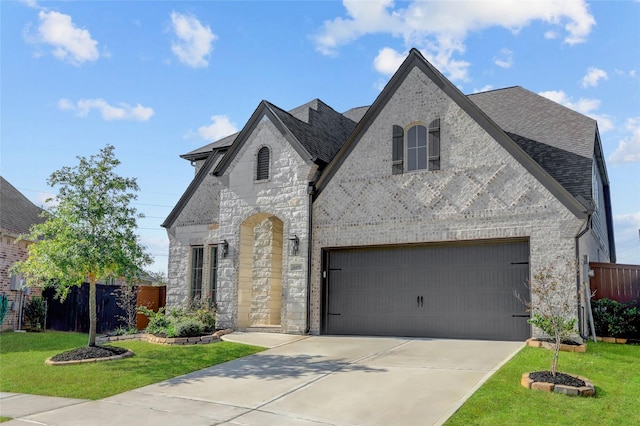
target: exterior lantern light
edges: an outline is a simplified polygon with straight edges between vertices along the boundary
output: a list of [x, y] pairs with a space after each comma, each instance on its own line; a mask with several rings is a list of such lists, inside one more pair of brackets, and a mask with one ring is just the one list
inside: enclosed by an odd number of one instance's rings
[[298, 255], [299, 245], [299, 239], [295, 233], [290, 239], [289, 237], [290, 245], [290, 254], [294, 256]]
[[221, 247], [221, 253], [223, 258], [226, 258], [228, 254], [229, 246], [229, 244], [226, 239], [219, 243]]

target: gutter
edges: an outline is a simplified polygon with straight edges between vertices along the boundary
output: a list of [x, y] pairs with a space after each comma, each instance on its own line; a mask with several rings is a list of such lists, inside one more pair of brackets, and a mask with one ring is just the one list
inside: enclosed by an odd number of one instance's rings
[[307, 281], [306, 304], [306, 325], [304, 334], [309, 334], [310, 330], [310, 321], [311, 309], [310, 305], [311, 299], [311, 283], [312, 251], [313, 211], [313, 197], [316, 191], [314, 184], [310, 182], [307, 187], [308, 201], [308, 247], [307, 270]]

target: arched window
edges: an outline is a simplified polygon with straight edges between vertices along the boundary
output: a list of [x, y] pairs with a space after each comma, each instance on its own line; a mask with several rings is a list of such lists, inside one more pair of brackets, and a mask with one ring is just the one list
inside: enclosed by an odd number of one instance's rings
[[262, 147], [258, 152], [257, 157], [256, 180], [264, 180], [269, 179], [269, 174], [270, 152], [268, 147]]
[[401, 174], [405, 171], [430, 170], [440, 170], [440, 119], [435, 119], [429, 124], [428, 128], [423, 125], [415, 125], [409, 128], [406, 132], [406, 139], [404, 130], [401, 126], [393, 125], [392, 161], [392, 174]]

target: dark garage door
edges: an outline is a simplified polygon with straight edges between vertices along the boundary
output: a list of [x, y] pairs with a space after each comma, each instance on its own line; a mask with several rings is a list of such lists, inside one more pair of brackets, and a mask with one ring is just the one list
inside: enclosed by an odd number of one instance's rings
[[527, 322], [526, 306], [520, 299], [529, 301], [529, 292], [526, 283], [529, 277], [529, 246], [527, 241], [495, 242], [441, 245], [402, 246], [327, 250], [325, 254], [325, 282], [324, 331], [328, 334], [412, 336], [446, 338], [505, 340], [524, 340], [530, 336], [530, 326]]

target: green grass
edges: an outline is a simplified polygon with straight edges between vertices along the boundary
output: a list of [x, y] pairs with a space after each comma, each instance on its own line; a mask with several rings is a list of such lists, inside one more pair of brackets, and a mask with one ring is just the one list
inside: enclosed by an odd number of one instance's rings
[[589, 342], [587, 353], [571, 353], [561, 352], [559, 360], [559, 371], [581, 375], [591, 380], [596, 388], [596, 397], [574, 397], [526, 389], [519, 384], [522, 373], [549, 369], [551, 360], [551, 351], [538, 348], [525, 347], [488, 380], [444, 425], [450, 426], [457, 425], [576, 425], [596, 424], [600, 426], [611, 425], [640, 425], [640, 410], [638, 410], [638, 400], [640, 393], [640, 346]]
[[47, 358], [65, 351], [87, 345], [88, 338], [86, 334], [49, 331], [42, 333], [16, 333], [8, 332], [0, 333], [0, 391], [88, 399], [98, 399], [140, 387], [258, 352], [265, 348], [225, 342], [204, 345], [172, 346], [159, 345], [140, 341], [119, 341], [111, 344], [132, 350], [136, 356], [119, 360], [104, 362], [57, 366], [48, 366], [44, 364]]

